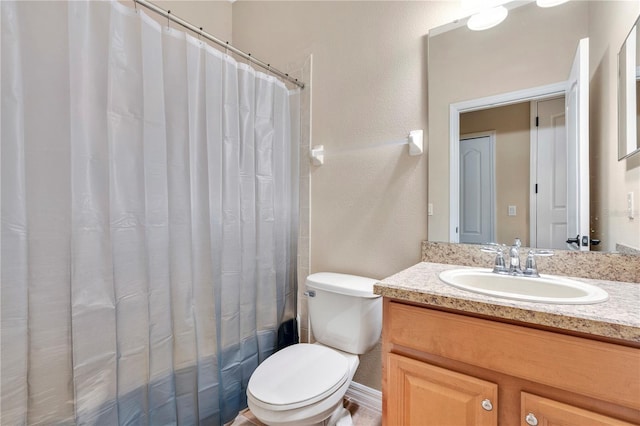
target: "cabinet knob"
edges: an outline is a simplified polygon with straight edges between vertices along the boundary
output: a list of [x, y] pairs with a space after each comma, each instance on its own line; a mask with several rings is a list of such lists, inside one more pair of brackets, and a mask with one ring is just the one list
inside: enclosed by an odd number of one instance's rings
[[531, 426], [537, 426], [538, 424], [538, 420], [533, 413], [528, 413], [525, 418], [526, 423]]
[[481, 403], [483, 409], [484, 409], [487, 411], [491, 411], [493, 408], [493, 406], [490, 400], [488, 399], [484, 399]]

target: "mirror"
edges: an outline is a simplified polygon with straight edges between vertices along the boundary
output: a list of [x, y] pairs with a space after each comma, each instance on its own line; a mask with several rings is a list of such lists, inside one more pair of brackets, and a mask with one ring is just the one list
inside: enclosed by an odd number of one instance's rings
[[[488, 241], [511, 245], [515, 238], [520, 238], [524, 246], [565, 249], [567, 236], [566, 214], [567, 195], [567, 168], [565, 126], [565, 97], [562, 95], [459, 113], [459, 158], [459, 218], [458, 242], [481, 244]], [[537, 182], [529, 191], [531, 182]], [[496, 228], [493, 223], [501, 224]]]
[[638, 38], [640, 33], [637, 29], [638, 21], [636, 21], [620, 50], [618, 56], [618, 150], [618, 159], [621, 160], [635, 153], [640, 152], [640, 139], [639, 135], [640, 129], [639, 123], [640, 119], [640, 102], [638, 102], [640, 90], [640, 56], [638, 52], [640, 45]]
[[[527, 102], [537, 98], [563, 96], [579, 39], [588, 38], [594, 41], [589, 51], [597, 53], [589, 60], [590, 132], [591, 136], [589, 162], [591, 167], [590, 190], [584, 200], [591, 206], [590, 237], [602, 239], [600, 246], [591, 248], [601, 251], [617, 251], [621, 245], [640, 248], [640, 230], [637, 219], [633, 222], [618, 212], [613, 213], [607, 192], [618, 185], [619, 174], [628, 173], [622, 184], [634, 191], [638, 184], [637, 170], [614, 172], [610, 164], [617, 156], [617, 124], [609, 112], [617, 96], [615, 89], [615, 72], [603, 71], [603, 66], [615, 65], [615, 55], [626, 33], [620, 34], [620, 27], [625, 21], [627, 29], [638, 15], [639, 5], [632, 2], [572, 1], [553, 8], [539, 8], [533, 1], [511, 8], [507, 19], [497, 27], [476, 33], [467, 29], [463, 21], [430, 30], [428, 42], [429, 181], [428, 237], [430, 241], [455, 241], [450, 230], [455, 228], [451, 216], [451, 171], [450, 161], [455, 155], [450, 143], [453, 137], [460, 137], [461, 129], [455, 134], [452, 111], [455, 106], [472, 105], [470, 111], [505, 104], [515, 104], [516, 100], [491, 104], [492, 99], [500, 99], [505, 94], [520, 93]], [[506, 218], [510, 214], [530, 216], [530, 206], [526, 202], [505, 200], [504, 205], [496, 205], [496, 235], [505, 234]], [[474, 128], [470, 132], [496, 130], [487, 125]], [[482, 98], [489, 103], [481, 108], [473, 103]], [[509, 176], [495, 177], [507, 185]], [[527, 200], [530, 194], [521, 194], [519, 198]], [[528, 221], [523, 226], [529, 228], [532, 222]], [[552, 171], [550, 166], [541, 169]], [[579, 190], [572, 187], [569, 192]]]

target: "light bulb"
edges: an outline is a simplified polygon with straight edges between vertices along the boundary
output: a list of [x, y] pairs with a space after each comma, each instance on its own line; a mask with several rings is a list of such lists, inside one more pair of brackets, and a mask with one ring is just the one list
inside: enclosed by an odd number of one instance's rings
[[493, 27], [501, 23], [508, 15], [508, 10], [503, 6], [499, 6], [483, 10], [471, 16], [467, 22], [468, 28], [475, 31], [485, 30]]

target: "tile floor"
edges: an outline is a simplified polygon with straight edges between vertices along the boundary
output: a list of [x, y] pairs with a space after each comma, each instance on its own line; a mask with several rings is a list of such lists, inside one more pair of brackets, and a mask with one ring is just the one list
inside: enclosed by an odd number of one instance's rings
[[[371, 409], [367, 407], [358, 405], [358, 403], [353, 400], [345, 398], [344, 405], [351, 413], [354, 426], [381, 426], [381, 414], [375, 410]], [[247, 409], [240, 413], [230, 426], [266, 426], [253, 416], [254, 415]]]

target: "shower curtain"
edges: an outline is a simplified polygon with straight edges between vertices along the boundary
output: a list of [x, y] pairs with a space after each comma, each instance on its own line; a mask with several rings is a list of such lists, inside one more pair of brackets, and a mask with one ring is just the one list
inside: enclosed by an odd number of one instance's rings
[[142, 12], [115, 2], [79, 1], [0, 2], [1, 14], [1, 370], [1, 424], [191, 425], [229, 422], [245, 404], [248, 379], [257, 365], [275, 350], [277, 330], [294, 294], [297, 217], [297, 135], [290, 130], [297, 127], [296, 93], [289, 92], [282, 82], [242, 64], [193, 37], [152, 20]]

